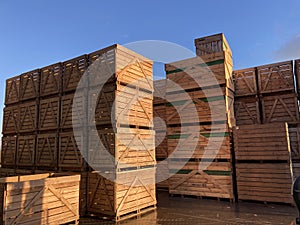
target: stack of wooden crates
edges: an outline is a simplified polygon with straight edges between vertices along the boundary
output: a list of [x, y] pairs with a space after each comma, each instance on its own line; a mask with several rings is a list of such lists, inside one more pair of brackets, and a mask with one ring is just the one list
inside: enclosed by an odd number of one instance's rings
[[[219, 34], [195, 40], [197, 57], [165, 65], [167, 77], [167, 91], [166, 95], [168, 100], [166, 107], [166, 113], [168, 145], [169, 165], [170, 176], [173, 175], [169, 180], [170, 184], [169, 189], [170, 194], [188, 195], [202, 197], [209, 197], [233, 199], [232, 163], [231, 144], [231, 127], [234, 126], [233, 93], [234, 89], [232, 75], [232, 54], [228, 44], [223, 34]], [[202, 162], [212, 162], [208, 167], [198, 171], [201, 160]], [[183, 163], [184, 167], [180, 168]], [[193, 111], [197, 113], [190, 113]]]
[[[42, 171], [70, 171], [82, 173], [81, 192], [81, 213], [107, 214], [117, 220], [123, 216], [132, 213], [136, 214], [149, 207], [153, 209], [156, 205], [155, 192], [155, 153], [153, 123], [152, 118], [153, 98], [152, 63], [153, 62], [119, 45], [114, 45], [104, 49], [66, 61], [62, 63], [58, 63], [17, 76], [7, 80], [5, 106], [3, 120], [3, 132], [1, 166], [5, 168], [26, 169], [36, 173]], [[116, 159], [110, 168], [105, 168], [105, 162], [101, 161], [100, 148], [93, 140], [100, 140], [110, 154]], [[91, 172], [99, 167], [99, 162], [103, 173], [112, 173], [114, 179], [119, 179], [119, 184], [102, 177], [96, 172]], [[95, 105], [95, 112], [88, 113], [92, 103]], [[73, 112], [73, 102], [77, 107]], [[81, 80], [80, 91], [77, 87]], [[92, 168], [85, 161], [91, 162]], [[78, 94], [74, 98], [76, 89]], [[90, 137], [94, 137], [90, 142]], [[88, 117], [93, 114], [96, 116]]]
[[297, 96], [295, 88], [293, 68], [293, 61], [288, 61], [269, 65], [265, 65], [248, 69], [234, 71], [235, 85], [236, 90], [235, 95], [235, 109], [237, 126], [234, 133], [238, 195], [240, 200], [254, 200], [271, 202], [293, 203], [290, 190], [293, 180], [291, 161], [299, 151], [298, 146], [294, 146], [295, 140], [295, 128], [299, 121], [299, 110]]

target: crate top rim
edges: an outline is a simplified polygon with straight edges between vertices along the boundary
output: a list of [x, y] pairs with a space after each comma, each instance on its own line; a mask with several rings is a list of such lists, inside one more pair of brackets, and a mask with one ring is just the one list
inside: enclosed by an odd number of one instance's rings
[[256, 67], [248, 67], [250, 68], [245, 68], [241, 69], [233, 70], [233, 74], [244, 72], [246, 72], [255, 71]]
[[69, 173], [71, 174], [65, 173], [43, 173], [43, 174], [25, 175], [16, 175], [16, 176], [0, 178], [0, 183], [4, 184], [7, 183], [8, 183], [27, 182], [45, 180], [46, 179], [59, 178], [66, 179], [63, 177], [67, 176], [71, 176], [75, 179], [79, 181], [80, 180], [80, 176], [81, 175]]
[[267, 64], [255, 67], [258, 69], [265, 69], [263, 68], [278, 66], [286, 64], [291, 64], [292, 67], [293, 63], [293, 60], [286, 60], [288, 61], [284, 61], [273, 63]]
[[94, 56], [103, 54], [111, 50], [115, 50], [117, 51], [118, 49], [123, 51], [129, 54], [149, 63], [153, 64], [153, 60], [150, 59], [130, 49], [125, 47], [120, 44], [113, 44], [113, 45], [100, 49], [88, 54], [88, 57], [92, 57]]
[[[222, 40], [225, 44], [230, 53], [232, 53], [230, 46], [226, 38], [224, 33], [216, 33], [218, 34], [213, 34], [206, 36], [198, 38], [195, 38], [194, 41], [195, 46], [197, 46], [197, 42], [202, 41], [205, 43], [205, 42], [209, 42], [208, 43], [212, 41]], [[207, 41], [205, 40], [208, 39]]]
[[57, 62], [43, 67], [39, 70], [41, 70], [41, 73], [43, 73], [43, 71], [48, 69], [51, 68], [55, 67], [56, 66], [60, 66], [61, 67], [62, 66], [62, 62]]
[[270, 127], [277, 128], [278, 126], [282, 126], [284, 125], [285, 127], [289, 127], [287, 126], [291, 123], [285, 122], [275, 122], [275, 123], [259, 124], [243, 125], [235, 126], [234, 125], [233, 130], [238, 130], [242, 127], [243, 128], [252, 128], [257, 129], [259, 126], [259, 128], [262, 127]]
[[[200, 59], [202, 61], [194, 62], [195, 64], [204, 63], [202, 64], [206, 63], [211, 62], [216, 60], [212, 59], [208, 61], [205, 61], [201, 58], [206, 58], [208, 56], [214, 56], [216, 57], [221, 56], [225, 53], [221, 52], [216, 52], [211, 54], [200, 56], [196, 56], [189, 58], [173, 62], [167, 63], [165, 64], [165, 68], [166, 70], [166, 66], [172, 66], [176, 67], [177, 64], [179, 64], [187, 62], [191, 63], [192, 62]], [[180, 66], [178, 68], [182, 67], [182, 65], [178, 65]], [[187, 65], [190, 66], [192, 65]]]

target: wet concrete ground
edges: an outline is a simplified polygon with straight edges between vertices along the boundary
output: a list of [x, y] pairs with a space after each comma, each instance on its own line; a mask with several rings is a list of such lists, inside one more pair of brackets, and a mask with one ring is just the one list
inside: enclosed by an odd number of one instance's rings
[[[232, 203], [222, 201], [210, 200], [202, 200], [185, 198], [169, 197], [168, 192], [158, 192], [158, 207], [156, 211], [147, 214], [140, 218], [128, 220], [118, 224], [127, 225], [205, 225], [229, 225], [233, 224], [244, 225], [290, 225], [297, 215], [297, 209], [293, 207], [286, 205], [268, 204], [268, 205], [257, 203], [242, 202], [236, 205]], [[109, 225], [116, 224], [108, 221], [102, 221], [98, 219], [86, 218], [80, 220], [80, 224], [85, 225], [92, 225], [96, 224], [103, 225]]]

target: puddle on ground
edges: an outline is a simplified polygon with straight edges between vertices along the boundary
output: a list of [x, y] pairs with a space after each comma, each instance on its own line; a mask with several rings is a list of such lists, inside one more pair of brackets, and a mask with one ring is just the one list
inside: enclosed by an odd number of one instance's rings
[[[199, 225], [236, 225], [234, 224], [243, 225], [290, 225], [297, 216], [297, 209], [293, 207], [286, 205], [250, 203], [244, 202], [237, 204], [222, 201], [190, 199], [186, 198], [170, 197], [167, 192], [158, 192], [158, 207], [156, 211], [149, 213], [138, 218], [132, 219], [118, 223], [121, 225]], [[108, 221], [104, 221], [97, 219], [85, 218], [80, 220], [80, 224], [85, 225], [114, 225], [115, 223]]]

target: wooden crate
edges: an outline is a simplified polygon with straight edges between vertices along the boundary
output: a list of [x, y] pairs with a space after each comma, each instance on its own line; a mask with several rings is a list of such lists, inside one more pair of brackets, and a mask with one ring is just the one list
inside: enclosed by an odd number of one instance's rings
[[16, 105], [12, 105], [14, 106], [6, 106], [3, 111], [3, 122], [2, 133], [6, 135], [7, 134], [15, 134], [19, 132], [19, 119], [20, 121], [19, 107]]
[[17, 167], [21, 168], [25, 167], [29, 169], [34, 167], [35, 161], [35, 155], [36, 139], [35, 135], [22, 135], [18, 136], [17, 146], [17, 150], [16, 163]]
[[49, 98], [41, 100], [40, 99], [39, 114], [39, 129], [40, 131], [51, 130], [55, 130], [59, 128], [60, 105], [60, 98], [58, 97], [52, 97], [54, 98]]
[[293, 177], [294, 181], [299, 175], [300, 177], [300, 163], [298, 162], [292, 162], [293, 172]]
[[120, 45], [113, 45], [104, 49], [97, 51], [93, 53], [89, 54], [89, 60], [91, 65], [89, 69], [89, 82], [90, 86], [98, 86], [108, 82], [115, 82], [117, 81], [126, 84], [130, 84], [146, 90], [153, 91], [152, 68], [152, 61]]
[[16, 76], [6, 80], [6, 85], [5, 100], [5, 104], [7, 105], [19, 102], [20, 98], [20, 76]]
[[198, 56], [202, 56], [212, 54], [219, 52], [227, 51], [231, 53], [231, 50], [229, 45], [224, 35], [225, 34], [219, 33], [221, 34], [216, 34], [208, 36], [195, 39], [194, 41], [196, 48], [196, 52]]
[[235, 96], [239, 97], [243, 96], [247, 96], [256, 95], [258, 94], [256, 79], [256, 68], [249, 68], [247, 69], [239, 70], [235, 70], [233, 73], [235, 88]]
[[[167, 103], [166, 112], [166, 119], [168, 125], [173, 124], [180, 124], [202, 122], [206, 122], [227, 121], [231, 121], [230, 117], [233, 117], [230, 115], [234, 115], [234, 112], [232, 112], [233, 102], [233, 98], [226, 96], [215, 96], [217, 97], [199, 98], [195, 98], [187, 100], [183, 100], [172, 102]], [[228, 105], [231, 108], [227, 108]]]
[[266, 93], [271, 93], [284, 91], [288, 91], [295, 92], [294, 82], [293, 63], [292, 61], [287, 61], [285, 62], [278, 63], [267, 65], [261, 66], [257, 68], [258, 74], [258, 85], [259, 91], [261, 94]]
[[57, 63], [49, 66], [47, 66], [41, 69], [41, 73], [40, 92], [40, 96], [45, 97], [45, 96], [57, 94], [61, 92], [62, 71], [62, 65], [61, 63]]
[[259, 104], [259, 100], [257, 96], [246, 96], [248, 97], [235, 98], [234, 101], [234, 108], [236, 119], [236, 125], [238, 126], [243, 125], [260, 124], [261, 122], [260, 113], [261, 115]]
[[[88, 57], [87, 55], [83, 55], [76, 58], [63, 62], [63, 82], [62, 91], [64, 92], [75, 91], [79, 83], [79, 82], [86, 71], [88, 67]], [[86, 87], [87, 83], [85, 83], [84, 87]]]
[[117, 221], [129, 218], [143, 213], [156, 208], [155, 174], [155, 169], [144, 169], [140, 170], [135, 170], [117, 173], [110, 176], [115, 179], [116, 183], [101, 176], [96, 172], [91, 172], [88, 176], [88, 213], [99, 215], [104, 215]]
[[40, 70], [38, 69], [33, 71], [25, 73], [20, 76], [20, 100], [22, 101], [30, 99], [34, 99], [38, 97], [39, 96], [40, 74]]
[[[86, 104], [86, 96], [84, 95], [76, 95], [75, 97], [74, 93], [70, 93], [72, 94], [68, 94], [61, 97], [61, 113], [60, 115], [61, 119], [60, 124], [60, 128], [65, 129], [78, 128], [83, 127], [86, 123], [85, 118], [87, 117], [86, 113], [87, 109]], [[76, 103], [76, 106], [74, 106], [74, 110], [75, 114], [73, 114], [73, 104]], [[75, 117], [72, 119], [73, 115]]]
[[[128, 168], [141, 168], [145, 166], [155, 166], [156, 162], [155, 155], [154, 136], [155, 132], [151, 130], [142, 129], [128, 128], [119, 127], [114, 129], [112, 128], [105, 128], [94, 130], [90, 130], [89, 135], [90, 138], [89, 143], [89, 164], [96, 170], [102, 170], [107, 168], [112, 169], [122, 170]], [[104, 157], [104, 155], [101, 151], [107, 152], [113, 157], [111, 162], [109, 157]], [[101, 144], [99, 141], [100, 138]]]
[[[153, 127], [153, 97], [152, 93], [147, 92], [136, 88], [119, 84], [106, 84], [98, 96], [99, 89], [93, 87], [89, 92], [90, 100], [90, 104], [97, 104], [93, 107], [96, 107], [94, 121], [90, 117], [90, 125], [96, 124], [97, 125], [106, 125], [114, 123], [118, 124], [127, 125], [131, 125], [141, 127]], [[95, 109], [90, 106], [89, 109]]]
[[38, 120], [37, 112], [38, 114], [37, 107], [37, 101], [32, 101], [30, 102], [24, 103], [19, 105], [19, 113], [20, 117], [19, 126], [19, 131], [20, 133], [27, 132], [35, 132], [37, 128], [37, 118]]
[[53, 174], [40, 174], [38, 175], [33, 175], [2, 178], [0, 180], [0, 191], [1, 198], [0, 207], [2, 218], [0, 224], [5, 225], [12, 224], [21, 225], [41, 224], [45, 225], [64, 224], [70, 222], [74, 222], [79, 220], [79, 215], [78, 211], [79, 205], [79, 189], [80, 177], [79, 175], [67, 176], [62, 176]]
[[37, 169], [46, 169], [50, 171], [58, 169], [57, 168], [57, 164], [58, 144], [58, 135], [55, 133], [46, 133], [44, 134], [38, 134], [37, 137], [37, 141], [35, 165], [36, 165]]
[[16, 163], [16, 159], [17, 143], [17, 136], [15, 135], [11, 136], [3, 136], [2, 139], [1, 158], [1, 167], [15, 167]]
[[229, 199], [234, 199], [233, 192], [232, 175], [231, 166], [231, 162], [213, 162], [204, 170], [199, 170], [199, 162], [189, 162], [182, 168], [178, 164], [178, 160], [174, 160], [172, 159], [169, 163], [170, 175], [172, 175], [169, 180], [170, 185], [169, 188], [169, 193], [172, 194], [186, 195], [204, 197], [211, 197]]
[[293, 200], [291, 192], [291, 188], [293, 183], [293, 179], [289, 163], [236, 163], [237, 182], [238, 196], [240, 200], [252, 200], [266, 202], [272, 202], [293, 204]]
[[231, 159], [231, 139], [229, 130], [227, 124], [203, 125], [200, 124], [198, 127], [193, 126], [173, 127], [168, 127], [167, 135], [168, 141], [168, 153], [169, 157], [176, 158], [208, 158], [227, 159]]
[[[226, 65], [224, 59], [226, 55], [225, 53], [217, 53], [212, 56], [211, 55], [204, 57], [199, 58], [199, 57], [192, 58], [165, 65], [166, 74], [168, 79], [173, 82], [180, 86], [182, 89], [187, 90], [197, 88], [201, 88], [219, 85], [226, 85], [232, 89], [233, 88], [231, 84], [233, 82], [232, 77], [230, 70], [232, 70], [231, 65]], [[179, 90], [175, 85], [170, 86], [168, 83], [167, 88], [168, 92]]]
[[300, 59], [296, 60], [295, 61], [295, 70], [293, 71], [295, 71], [297, 86], [298, 94], [299, 96], [300, 90]]
[[234, 129], [234, 142], [235, 154], [236, 160], [281, 160], [290, 161], [290, 147], [287, 124], [283, 123], [275, 123], [273, 124], [251, 125], [247, 125], [239, 126]]
[[59, 147], [58, 162], [58, 166], [60, 170], [65, 171], [83, 171], [84, 169], [84, 160], [82, 155], [80, 151], [84, 149], [84, 140], [83, 133], [80, 135], [76, 133], [76, 139], [74, 135], [75, 135], [73, 131], [71, 132], [63, 132], [59, 133]]
[[295, 122], [299, 121], [299, 110], [298, 101], [295, 93], [290, 93], [292, 94], [282, 94], [278, 95], [264, 96], [261, 98], [262, 103], [263, 123], [284, 122]]
[[153, 96], [154, 94], [153, 104], [155, 105], [159, 104], [163, 104], [167, 101], [165, 100], [166, 98], [167, 85], [167, 81], [166, 79], [163, 79], [159, 80], [155, 80], [153, 81], [154, 91]]

